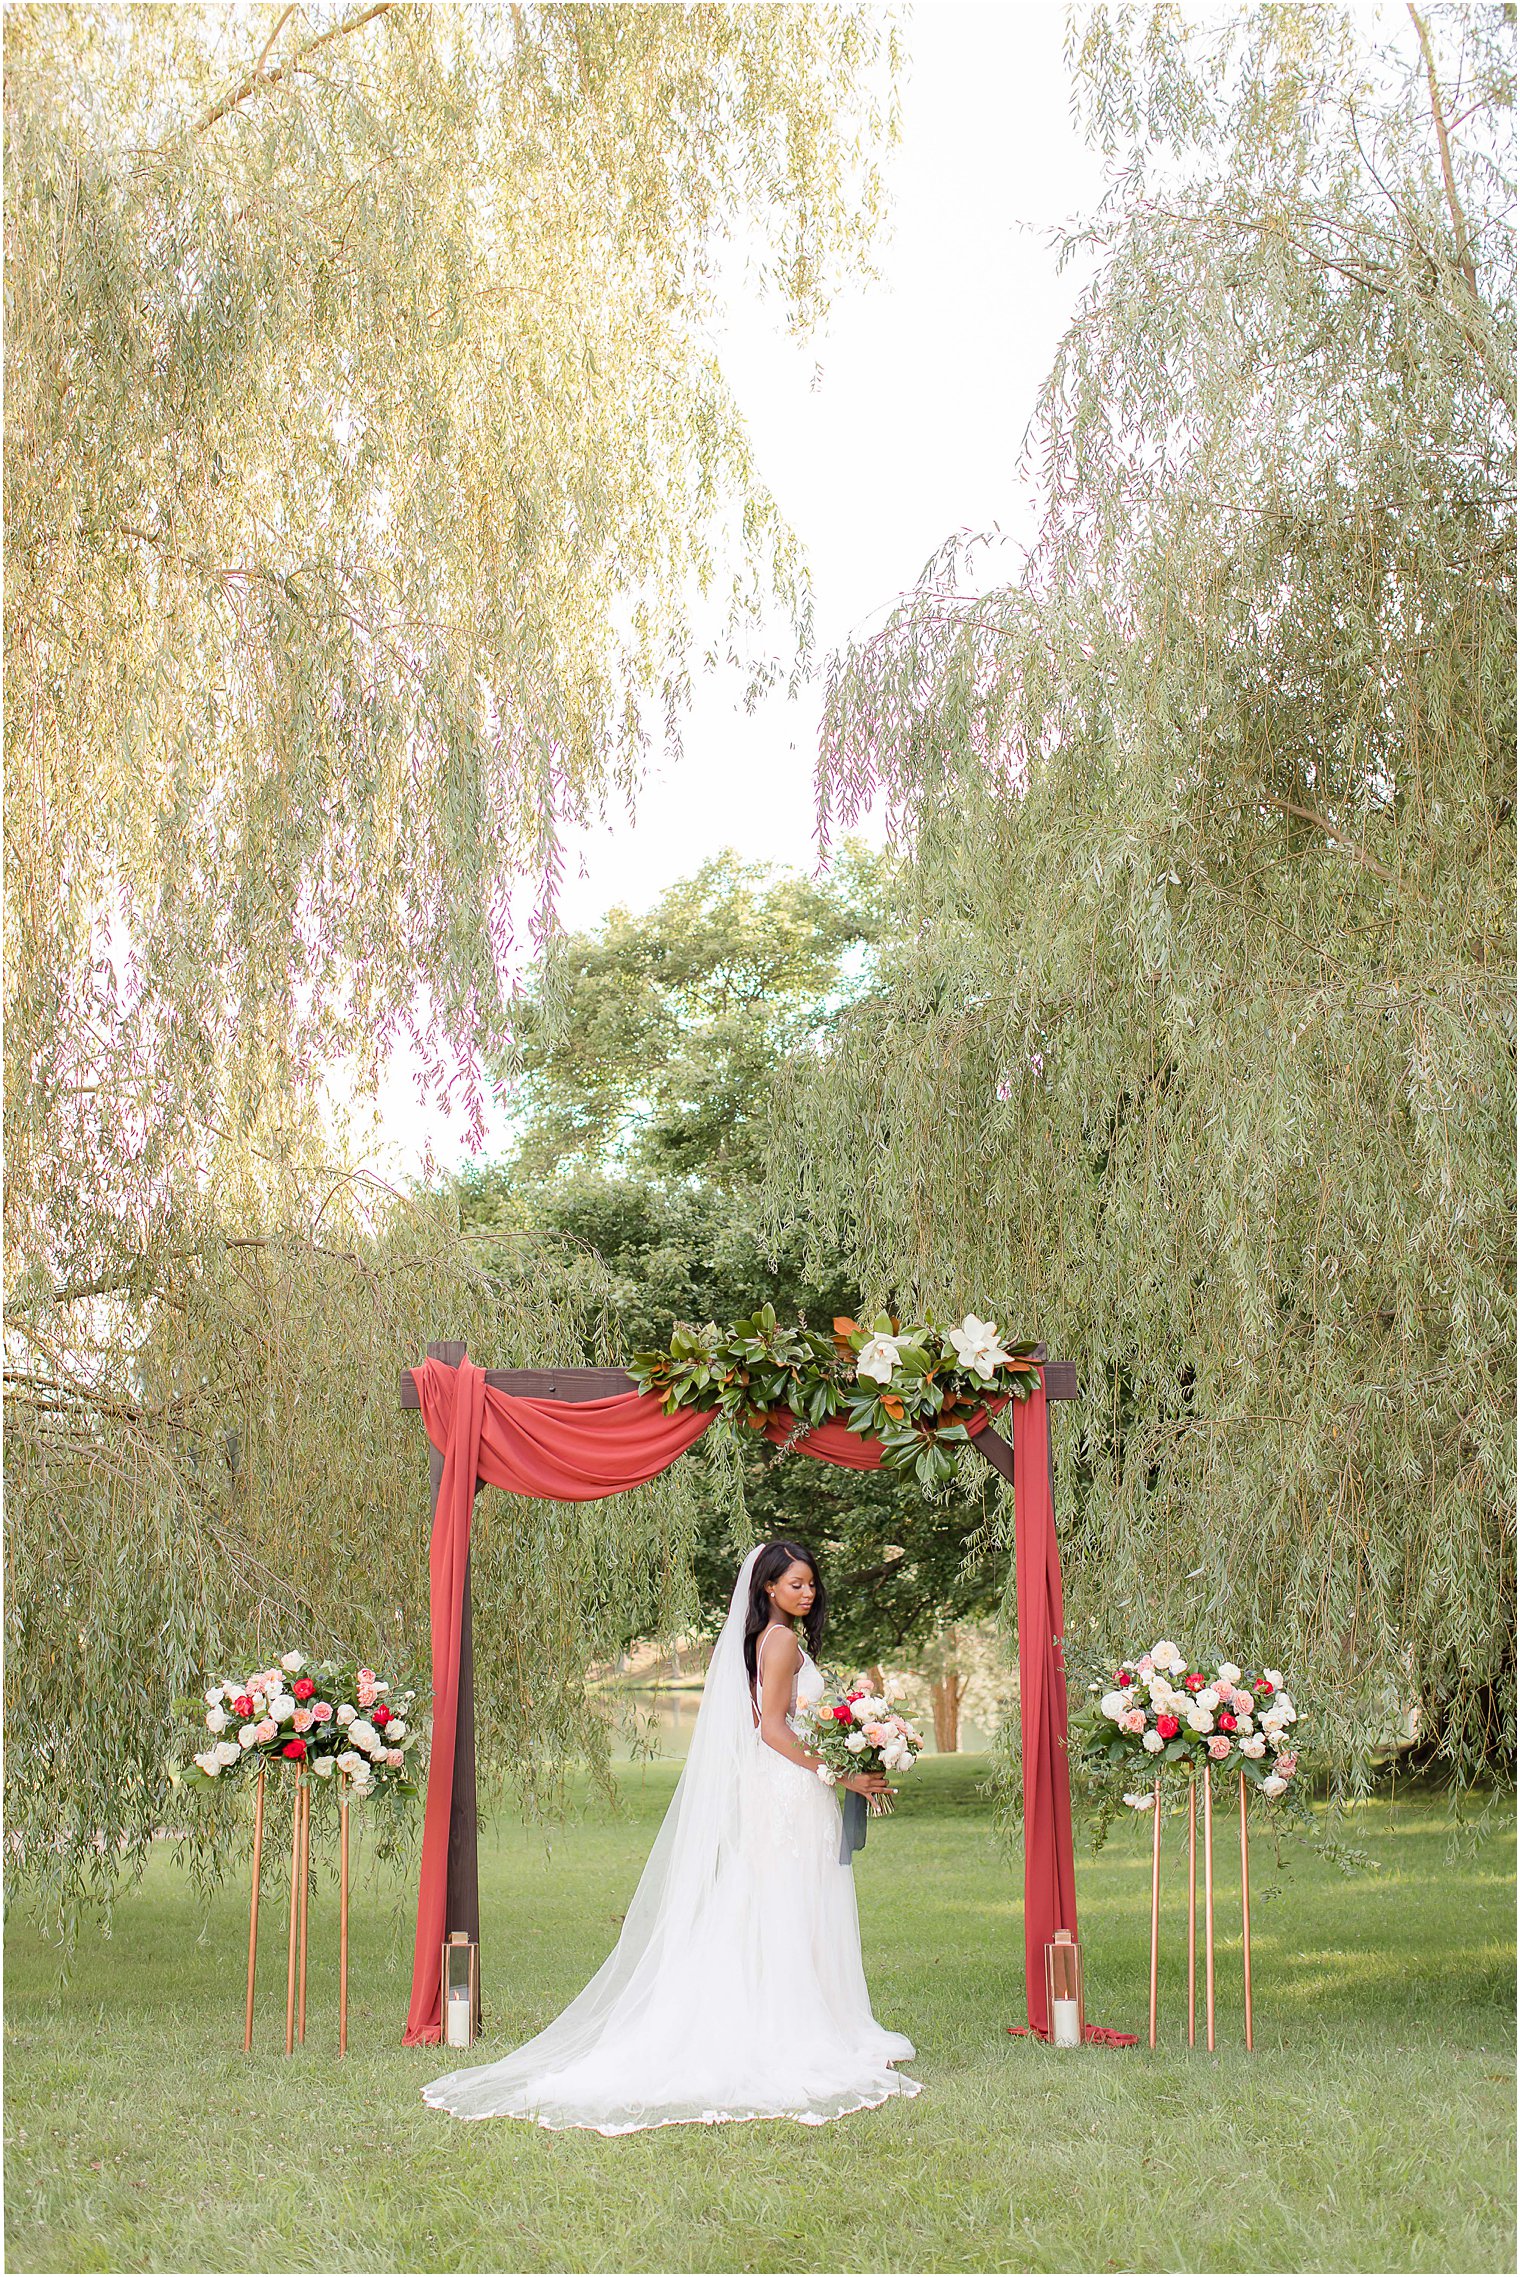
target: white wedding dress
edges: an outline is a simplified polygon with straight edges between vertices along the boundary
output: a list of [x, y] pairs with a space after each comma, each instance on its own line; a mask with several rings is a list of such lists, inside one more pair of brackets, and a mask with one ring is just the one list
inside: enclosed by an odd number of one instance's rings
[[[444, 2075], [422, 2090], [427, 2103], [465, 2118], [509, 2116], [614, 2135], [667, 2124], [786, 2118], [814, 2125], [921, 2090], [891, 2067], [914, 2054], [912, 2041], [877, 2024], [863, 1974], [853, 1868], [840, 1862], [841, 1814], [834, 1791], [764, 1742], [756, 1726], [741, 1648], [754, 1551], [744, 1562], [711, 1663], [688, 1759], [611, 1955], [585, 1989], [546, 2029], [506, 2058]], [[805, 1653], [794, 1686], [791, 1721], [825, 1689], [816, 1666]]]

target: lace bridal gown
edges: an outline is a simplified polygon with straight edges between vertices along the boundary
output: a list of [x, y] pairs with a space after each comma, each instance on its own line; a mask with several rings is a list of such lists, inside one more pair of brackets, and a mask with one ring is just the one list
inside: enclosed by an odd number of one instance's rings
[[[422, 2091], [427, 2103], [465, 2118], [508, 2116], [613, 2135], [668, 2124], [783, 2117], [814, 2125], [921, 2089], [891, 2067], [915, 2053], [911, 2041], [875, 2022], [863, 1973], [853, 1870], [840, 1862], [841, 1810], [832, 1789], [765, 1743], [755, 1725], [742, 1646], [754, 1550], [742, 1567], [709, 1671], [687, 1761], [611, 1955], [577, 1998], [542, 2032], [504, 2059], [441, 2076]], [[794, 1687], [793, 1712], [822, 1696], [823, 1679], [805, 1652]]]

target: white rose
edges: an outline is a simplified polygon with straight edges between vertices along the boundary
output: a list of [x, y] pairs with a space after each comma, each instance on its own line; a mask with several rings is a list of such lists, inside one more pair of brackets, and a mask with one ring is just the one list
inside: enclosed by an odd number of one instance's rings
[[1153, 1729], [1148, 1729], [1142, 1736], [1142, 1746], [1147, 1752], [1154, 1753], [1161, 1751], [1165, 1743], [1159, 1733]]
[[345, 1703], [339, 1706], [336, 1711], [336, 1720], [339, 1725], [345, 1726], [350, 1725], [356, 1720], [357, 1710], [350, 1704]]
[[237, 1743], [226, 1740], [219, 1740], [216, 1745], [214, 1752], [219, 1762], [225, 1767], [237, 1762], [240, 1758], [241, 1750]]
[[288, 1674], [297, 1674], [305, 1664], [303, 1656], [297, 1652], [293, 1652], [282, 1657], [280, 1664], [281, 1668]]
[[845, 1742], [847, 1750], [857, 1755], [864, 1752], [869, 1744], [863, 1733], [855, 1732], [848, 1737]]
[[1153, 1646], [1150, 1656], [1153, 1663], [1161, 1667], [1170, 1668], [1179, 1663], [1180, 1657], [1177, 1646], [1169, 1640], [1160, 1640]]
[[280, 1694], [269, 1702], [269, 1715], [278, 1723], [289, 1722], [293, 1717], [297, 1704], [290, 1694]]
[[337, 1768], [351, 1775], [361, 1766], [363, 1759], [354, 1750], [348, 1750], [335, 1757]]
[[1239, 1741], [1240, 1750], [1243, 1755], [1253, 1759], [1260, 1759], [1265, 1754], [1266, 1742], [1259, 1733], [1253, 1733]]
[[379, 1741], [375, 1727], [366, 1719], [356, 1717], [348, 1726], [348, 1736], [351, 1744], [370, 1753]]
[[1154, 1806], [1154, 1793], [1147, 1792], [1138, 1794], [1134, 1793], [1124, 1793], [1123, 1802], [1129, 1807], [1138, 1811], [1149, 1809]]
[[1277, 1692], [1281, 1692], [1284, 1680], [1281, 1672], [1273, 1669], [1263, 1670], [1264, 1678]]
[[1271, 1798], [1285, 1791], [1288, 1781], [1275, 1772], [1262, 1781], [1261, 1791]]
[[223, 1708], [218, 1706], [209, 1710], [205, 1718], [206, 1728], [214, 1733], [219, 1733], [226, 1729], [229, 1720]]
[[1236, 1729], [1237, 1735], [1251, 1733], [1254, 1729], [1252, 1716], [1247, 1712], [1241, 1712], [1238, 1717]]
[[203, 1696], [208, 1707], [214, 1707], [219, 1704], [223, 1696], [221, 1687], [217, 1686], [206, 1690]]
[[1212, 1712], [1219, 1706], [1220, 1696], [1217, 1690], [1212, 1687], [1206, 1687], [1197, 1694], [1197, 1704], [1202, 1708]]
[[398, 1743], [405, 1737], [408, 1727], [404, 1719], [394, 1718], [386, 1725], [386, 1736], [389, 1743], [394, 1745]]
[[1187, 1719], [1190, 1729], [1205, 1735], [1213, 1730], [1213, 1718], [1201, 1705], [1195, 1704], [1188, 1710]]
[[262, 1714], [267, 1710], [268, 1696], [262, 1688], [254, 1688], [251, 1692], [251, 1696], [255, 1710]]
[[1116, 1720], [1124, 1713], [1130, 1703], [1130, 1695], [1127, 1689], [1123, 1691], [1111, 1691], [1103, 1696], [1100, 1702], [1100, 1709], [1104, 1715]]
[[219, 1776], [221, 1766], [214, 1749], [209, 1749], [194, 1756], [194, 1762], [203, 1772], [212, 1777]]
[[817, 1766], [816, 1773], [821, 1782], [830, 1787], [837, 1783], [837, 1774], [828, 1764], [824, 1763]]
[[310, 1767], [317, 1777], [327, 1778], [332, 1776], [335, 1766], [335, 1759], [329, 1756], [322, 1756], [312, 1760]]
[[1297, 1711], [1289, 1696], [1284, 1692], [1280, 1692], [1273, 1703], [1273, 1713], [1286, 1722], [1290, 1723], [1297, 1720]]
[[1239, 1667], [1227, 1662], [1219, 1665], [1218, 1676], [1225, 1683], [1229, 1685], [1236, 1685], [1240, 1682], [1242, 1673]]
[[253, 1723], [246, 1723], [239, 1728], [238, 1741], [241, 1748], [246, 1750], [255, 1744], [257, 1736], [257, 1726]]

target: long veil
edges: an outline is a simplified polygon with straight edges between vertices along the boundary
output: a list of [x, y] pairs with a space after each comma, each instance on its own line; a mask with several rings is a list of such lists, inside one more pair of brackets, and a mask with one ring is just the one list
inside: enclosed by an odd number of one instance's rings
[[[743, 1560], [711, 1659], [685, 1765], [623, 1922], [616, 1947], [579, 1996], [537, 2036], [501, 2060], [439, 2078], [424, 2089], [426, 2101], [463, 2117], [513, 2116], [613, 2135], [665, 2124], [783, 2116], [814, 2125], [919, 2088], [890, 2067], [914, 2052], [911, 2040], [882, 2028], [873, 2017], [862, 1968], [853, 1874], [839, 1859], [840, 1814], [833, 1793], [761, 1739], [751, 1708], [743, 1632], [758, 1548]], [[815, 1669], [803, 1668], [802, 1683], [823, 1687]]]

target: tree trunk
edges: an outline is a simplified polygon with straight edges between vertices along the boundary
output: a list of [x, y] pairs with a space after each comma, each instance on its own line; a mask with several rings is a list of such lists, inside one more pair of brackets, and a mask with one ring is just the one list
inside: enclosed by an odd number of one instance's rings
[[931, 1697], [936, 1746], [939, 1753], [959, 1752], [959, 1727], [961, 1703], [968, 1680], [953, 1668], [931, 1682]]
[[872, 1664], [866, 1671], [867, 1679], [874, 1693], [879, 1696], [884, 1694], [884, 1674], [879, 1664]]

